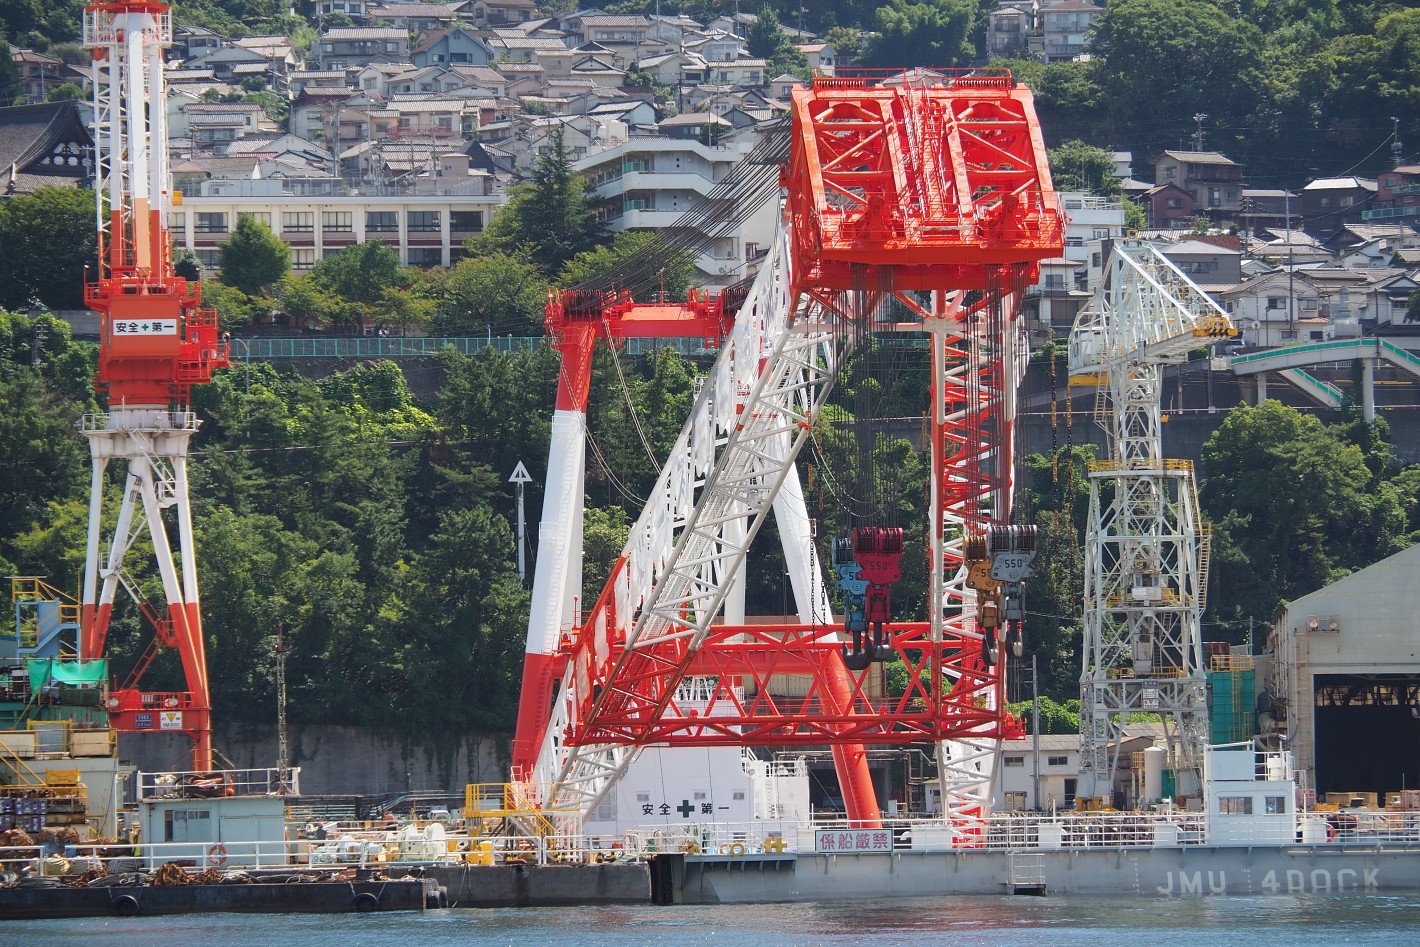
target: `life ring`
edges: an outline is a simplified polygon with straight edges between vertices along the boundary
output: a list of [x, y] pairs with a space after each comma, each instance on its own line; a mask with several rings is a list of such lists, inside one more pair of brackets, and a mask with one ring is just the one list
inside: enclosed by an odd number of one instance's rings
[[362, 913], [368, 913], [380, 910], [380, 902], [378, 897], [374, 894], [370, 892], [360, 892], [355, 897], [353, 901], [353, 907], [355, 911]]
[[228, 861], [228, 852], [223, 844], [218, 843], [209, 847], [207, 851], [207, 859], [209, 863], [215, 867], [221, 867]]
[[1329, 821], [1325, 821], [1324, 824], [1326, 828], [1326, 841], [1329, 842], [1333, 841], [1335, 836], [1335, 826]]
[[111, 904], [111, 911], [115, 916], [130, 917], [138, 915], [140, 911], [140, 902], [132, 895], [124, 894], [114, 898]]
[[746, 846], [742, 843], [736, 842], [729, 845], [729, 855], [736, 857], [741, 857], [745, 855], [747, 851]]

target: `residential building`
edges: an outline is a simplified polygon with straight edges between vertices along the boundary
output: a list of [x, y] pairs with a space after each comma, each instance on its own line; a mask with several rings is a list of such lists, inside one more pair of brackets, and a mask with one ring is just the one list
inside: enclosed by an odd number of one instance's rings
[[1398, 219], [1413, 223], [1420, 221], [1420, 165], [1401, 165], [1379, 175], [1375, 206], [1362, 212], [1363, 220], [1374, 223]]
[[43, 103], [49, 93], [64, 82], [71, 81], [68, 77], [70, 70], [63, 61], [22, 47], [10, 46], [10, 56], [19, 74], [19, 93], [27, 104]]
[[1177, 183], [1166, 183], [1149, 188], [1142, 195], [1143, 206], [1147, 216], [1149, 228], [1160, 230], [1186, 228], [1194, 217], [1194, 204], [1192, 195]]
[[1028, 38], [1034, 26], [1034, 16], [1031, 2], [1021, 3], [1003, 3], [988, 14], [986, 37], [986, 50], [988, 58], [1009, 57], [1024, 53], [1028, 45]]
[[251, 216], [270, 226], [291, 248], [293, 269], [307, 270], [326, 255], [368, 240], [385, 242], [398, 250], [402, 264], [414, 266], [448, 266], [463, 254], [463, 240], [481, 232], [504, 202], [504, 196], [485, 172], [468, 172], [466, 155], [449, 155], [449, 173], [417, 178], [413, 183], [396, 187], [365, 183], [354, 189], [334, 180], [301, 192], [282, 180], [213, 181], [203, 185], [200, 193], [185, 195], [183, 205], [169, 215], [176, 245], [193, 251], [206, 270], [216, 267], [218, 248], [240, 217]]
[[[593, 212], [613, 232], [628, 230], [659, 230], [675, 225], [688, 210], [705, 208], [704, 202], [716, 186], [733, 172], [735, 166], [754, 145], [753, 137], [729, 146], [708, 146], [698, 141], [638, 136], [608, 149], [593, 153], [575, 163], [576, 170], [585, 176], [589, 186]], [[702, 251], [695, 261], [695, 279], [704, 286], [723, 287], [746, 276], [772, 238], [778, 203], [770, 200], [731, 232], [716, 234], [709, 249]]]
[[447, 28], [456, 21], [467, 17], [468, 0], [455, 0], [447, 3], [384, 3], [368, 8], [365, 20], [368, 26], [397, 28], [415, 34]]
[[1224, 290], [1230, 289], [1242, 281], [1241, 261], [1243, 253], [1235, 247], [1221, 246], [1214, 242], [1185, 238], [1178, 242], [1160, 247], [1161, 252], [1182, 272], [1190, 278], [1198, 287], [1216, 298]]
[[810, 68], [816, 75], [833, 76], [836, 65], [837, 55], [835, 48], [828, 43], [817, 43], [802, 44], [794, 46], [805, 56]]
[[1351, 176], [1331, 178], [1321, 178], [1311, 181], [1303, 187], [1300, 194], [1301, 214], [1306, 230], [1315, 233], [1328, 233], [1347, 223], [1361, 223], [1363, 211], [1373, 208], [1379, 187], [1375, 180]]
[[1027, 288], [1025, 304], [1027, 322], [1033, 336], [1041, 340], [1068, 334], [1080, 310], [1092, 296], [1082, 288], [1081, 272], [1083, 267], [1079, 261], [1063, 257], [1042, 260], [1040, 264], [1040, 277], [1036, 284]]
[[559, 39], [542, 37], [513, 36], [504, 31], [488, 38], [487, 42], [495, 57], [500, 69], [503, 62], [540, 63], [540, 56], [546, 53], [555, 54], [568, 50], [568, 44]]
[[1206, 214], [1215, 220], [1235, 217], [1240, 209], [1245, 167], [1217, 152], [1167, 150], [1155, 160], [1155, 185], [1174, 183], [1183, 188], [1192, 197], [1194, 214]]
[[373, 62], [390, 62], [407, 61], [408, 34], [401, 29], [356, 27], [331, 29], [317, 36], [312, 45], [312, 55], [322, 71], [342, 71], [359, 68]]
[[410, 57], [414, 65], [421, 68], [432, 66], [488, 66], [497, 58], [490, 46], [463, 26], [454, 26], [450, 28], [429, 33], [420, 37]]
[[211, 150], [252, 134], [265, 131], [276, 131], [279, 126], [268, 118], [263, 107], [254, 103], [215, 103], [193, 102], [181, 110], [182, 121], [174, 124], [170, 131], [173, 137], [189, 138], [193, 149]]
[[1057, 810], [1073, 807], [1080, 768], [1080, 738], [1078, 734], [1041, 734], [1038, 739], [1029, 738], [1002, 741], [1000, 751], [995, 807], [998, 811]]
[[475, 26], [481, 28], [511, 27], [531, 21], [537, 16], [537, 9], [534, 0], [473, 0], [468, 6], [468, 15]]
[[326, 17], [336, 13], [348, 15], [353, 21], [360, 22], [365, 20], [369, 9], [373, 4], [372, 0], [315, 0], [316, 15], [320, 22]]
[[166, 52], [166, 58], [170, 61], [183, 62], [220, 49], [225, 41], [224, 37], [204, 27], [178, 23], [173, 26], [173, 43]]
[[1060, 0], [1042, 7], [1040, 14], [1044, 57], [1047, 62], [1067, 61], [1075, 59], [1084, 53], [1093, 30], [1094, 21], [1105, 12], [1102, 7], [1082, 0]]
[[1289, 227], [1290, 219], [1295, 215], [1300, 222], [1301, 206], [1299, 196], [1283, 189], [1254, 189], [1244, 188], [1241, 192], [1241, 204], [1237, 218], [1239, 226], [1248, 231], [1258, 233], [1265, 228]]
[[1277, 347], [1299, 341], [1318, 341], [1326, 339], [1328, 319], [1322, 314], [1322, 291], [1303, 271], [1278, 271], [1248, 281], [1216, 295], [1217, 300], [1230, 314], [1244, 344], [1250, 347]]

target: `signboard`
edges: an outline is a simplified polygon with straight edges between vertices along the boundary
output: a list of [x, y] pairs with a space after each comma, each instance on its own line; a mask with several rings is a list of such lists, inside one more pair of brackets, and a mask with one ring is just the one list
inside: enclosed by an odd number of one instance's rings
[[183, 730], [183, 711], [162, 711], [160, 714], [160, 729], [165, 730]]
[[1157, 683], [1151, 682], [1144, 682], [1141, 686], [1140, 692], [1141, 704], [1142, 709], [1149, 710], [1155, 710], [1159, 708], [1160, 704], [1159, 689]]
[[153, 725], [153, 721], [151, 712], [140, 712], [135, 714], [135, 727], [138, 729], [151, 729]]
[[134, 336], [155, 335], [177, 335], [177, 319], [154, 318], [139, 320], [117, 320], [112, 323], [112, 330], [114, 335]]
[[1005, 582], [1018, 582], [1030, 578], [1033, 573], [1032, 563], [1036, 553], [1031, 551], [1028, 552], [999, 552], [992, 559], [991, 578]]
[[815, 852], [824, 854], [883, 853], [892, 851], [892, 832], [887, 829], [857, 830], [829, 830], [815, 830]]

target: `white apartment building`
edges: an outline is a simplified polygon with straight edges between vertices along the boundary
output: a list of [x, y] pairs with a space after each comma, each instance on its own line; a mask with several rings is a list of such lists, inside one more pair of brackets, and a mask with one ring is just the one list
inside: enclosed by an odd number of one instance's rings
[[1032, 327], [1042, 333], [1051, 330], [1057, 334], [1069, 331], [1079, 310], [1098, 286], [1102, 278], [1106, 242], [1123, 238], [1125, 220], [1123, 203], [1083, 192], [1061, 192], [1059, 199], [1067, 218], [1064, 250], [1061, 257], [1042, 261], [1039, 282], [1029, 290], [1028, 296], [1037, 323]]
[[[611, 231], [667, 229], [730, 174], [737, 162], [754, 147], [753, 139], [709, 147], [694, 140], [633, 136], [629, 140], [575, 162], [575, 168], [588, 180], [595, 213]], [[776, 202], [768, 201], [733, 232], [717, 237], [712, 247], [696, 259], [694, 280], [707, 287], [723, 287], [751, 275], [773, 236], [777, 210]]]
[[463, 240], [482, 232], [507, 198], [486, 173], [469, 171], [467, 154], [440, 156], [441, 176], [419, 179], [413, 186], [397, 188], [363, 185], [354, 189], [337, 180], [245, 180], [207, 181], [198, 194], [186, 195], [169, 218], [176, 246], [194, 251], [205, 270], [217, 267], [218, 249], [241, 216], [252, 216], [271, 227], [291, 248], [293, 270], [308, 270], [326, 255], [364, 241], [382, 241], [397, 249], [404, 266], [448, 266], [464, 255]]

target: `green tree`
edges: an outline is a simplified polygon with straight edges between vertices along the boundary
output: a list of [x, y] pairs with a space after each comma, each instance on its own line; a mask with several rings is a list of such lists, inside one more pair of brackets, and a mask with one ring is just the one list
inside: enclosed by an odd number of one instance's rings
[[559, 126], [551, 135], [547, 152], [539, 157], [530, 182], [512, 189], [507, 207], [495, 218], [486, 232], [476, 243], [476, 249], [497, 250], [513, 256], [526, 256], [548, 276], [554, 274], [571, 258], [596, 246], [602, 237], [603, 229], [591, 212], [583, 178], [572, 169], [572, 156]]
[[311, 271], [311, 277], [319, 287], [350, 302], [371, 306], [379, 302], [386, 290], [402, 285], [406, 278], [396, 250], [381, 242], [372, 241], [348, 247], [337, 253], [325, 256]]
[[825, 41], [834, 48], [838, 62], [848, 66], [854, 64], [860, 55], [864, 41], [862, 30], [856, 28], [836, 25], [825, 34]]
[[0, 307], [19, 310], [36, 299], [55, 309], [83, 308], [84, 267], [96, 260], [95, 204], [93, 191], [76, 188], [42, 188], [29, 195], [16, 196], [0, 203], [0, 267]]
[[[1151, 155], [1172, 146], [1195, 130], [1194, 115], [1201, 113], [1223, 116], [1243, 116], [1252, 108], [1263, 42], [1260, 31], [1209, 0], [1112, 0], [1096, 20], [1091, 52], [1103, 61], [1096, 74], [1116, 131], [1137, 154]], [[1227, 149], [1232, 142], [1218, 134], [1210, 144], [1216, 149]], [[1235, 142], [1245, 138], [1245, 127], [1229, 133]]]
[[862, 58], [865, 66], [887, 67], [906, 66], [947, 67], [970, 61], [977, 55], [969, 40], [977, 9], [975, 0], [892, 0], [891, 4], [878, 7], [876, 23], [879, 34], [869, 42]]
[[1048, 151], [1052, 180], [1057, 190], [1084, 191], [1104, 196], [1117, 196], [1122, 194], [1122, 182], [1114, 175], [1114, 160], [1111, 152], [1078, 140], [1070, 140]]
[[430, 291], [437, 299], [434, 319], [442, 331], [449, 334], [489, 334], [526, 336], [540, 334], [547, 293], [547, 279], [535, 265], [517, 257], [497, 251], [483, 255], [466, 257], [446, 272], [432, 271]]
[[257, 295], [284, 277], [290, 270], [290, 248], [264, 223], [250, 215], [240, 215], [228, 240], [219, 245], [219, 272], [222, 282], [250, 295]]
[[780, 47], [788, 43], [777, 14], [773, 8], [766, 3], [761, 6], [756, 22], [750, 25], [746, 37], [746, 43], [750, 56], [757, 58], [768, 58], [774, 55]]
[[1420, 322], [1420, 290], [1417, 290], [1408, 297], [1405, 319], [1405, 323]]
[[13, 60], [9, 43], [5, 39], [5, 32], [0, 29], [0, 106], [8, 105], [21, 95], [21, 80], [18, 66]]
[[[557, 283], [565, 288], [592, 283], [616, 285], [615, 275], [628, 269], [628, 262], [636, 255], [658, 245], [659, 236], [652, 232], [624, 231], [615, 235], [612, 243], [581, 253], [567, 263], [557, 277]], [[692, 283], [694, 271], [694, 259], [684, 252], [665, 251], [658, 254], [659, 261], [656, 285], [651, 291], [658, 298], [673, 301], [683, 301]]]
[[1257, 407], [1236, 407], [1202, 447], [1203, 479], [1199, 499], [1214, 528], [1213, 581], [1209, 610], [1216, 620], [1232, 623], [1270, 620], [1280, 603], [1315, 590], [1344, 574], [1398, 551], [1403, 546], [1404, 511], [1398, 489], [1369, 470], [1363, 451], [1317, 419], [1270, 400]]
[[57, 86], [46, 95], [46, 102], [53, 103], [67, 101], [82, 101], [86, 98], [83, 88], [73, 82], [66, 82]]

